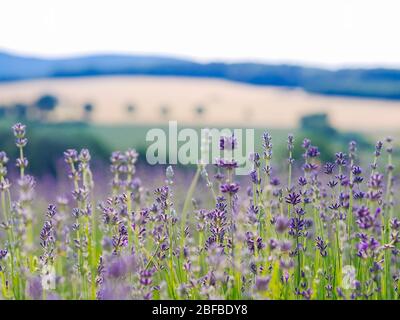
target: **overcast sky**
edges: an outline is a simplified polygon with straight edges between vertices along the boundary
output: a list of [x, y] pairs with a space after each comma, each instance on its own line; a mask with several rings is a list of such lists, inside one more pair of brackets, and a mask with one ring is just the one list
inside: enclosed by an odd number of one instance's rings
[[247, 60], [300, 63], [333, 67], [353, 65], [372, 66], [380, 65], [400, 67], [400, 0], [242, 0], [140, 0], [0, 0], [0, 48], [20, 53], [50, 56], [62, 56], [91, 53], [141, 53], [164, 54], [195, 58], [202, 61], [216, 60], [238, 61]]

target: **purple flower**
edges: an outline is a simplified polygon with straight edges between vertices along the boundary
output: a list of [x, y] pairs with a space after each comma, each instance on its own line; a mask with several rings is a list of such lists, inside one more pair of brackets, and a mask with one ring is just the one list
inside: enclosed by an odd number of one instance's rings
[[152, 283], [152, 279], [154, 272], [155, 274], [155, 269], [147, 269], [149, 270], [144, 270], [140, 271], [140, 280], [139, 278], [140, 284], [142, 284], [144, 286], [150, 286]]
[[219, 158], [217, 159], [216, 160], [215, 165], [220, 168], [223, 168], [231, 170], [237, 168], [238, 166], [238, 165], [237, 161], [233, 159], [229, 160], [227, 159]]
[[50, 218], [50, 219], [54, 217], [57, 212], [57, 210], [55, 206], [51, 204], [48, 207], [46, 215], [48, 215], [46, 216]]
[[121, 222], [120, 221], [118, 228], [118, 235], [113, 236], [113, 238], [112, 243], [114, 248], [113, 252], [114, 254], [118, 253], [119, 249], [124, 247], [128, 246], [128, 231], [125, 225]]
[[294, 144], [294, 138], [293, 134], [289, 134], [288, 136], [287, 143], [288, 149], [289, 151], [293, 150]]
[[0, 191], [2, 191], [2, 192], [7, 190], [9, 189], [11, 185], [10, 181], [6, 178], [5, 178], [1, 181], [0, 182]]
[[4, 259], [6, 257], [8, 252], [7, 249], [0, 249], [0, 260]]
[[9, 160], [6, 153], [4, 151], [0, 151], [0, 165], [5, 165]]
[[284, 216], [278, 216], [276, 219], [275, 224], [275, 228], [278, 233], [283, 233], [289, 227], [290, 223], [288, 219]]
[[352, 172], [354, 176], [355, 175], [357, 176], [362, 174], [362, 168], [358, 166], [354, 165], [352, 168]]
[[256, 170], [252, 170], [250, 173], [250, 177], [253, 184], [257, 184], [257, 185], [261, 184], [261, 178], [258, 177], [258, 174]]
[[120, 278], [126, 275], [128, 271], [128, 267], [126, 263], [123, 258], [119, 257], [118, 258], [113, 260], [109, 265], [107, 269], [107, 276], [111, 277], [112, 278]]
[[220, 186], [220, 189], [222, 193], [228, 193], [232, 195], [237, 193], [238, 192], [240, 187], [238, 183], [225, 183]]
[[303, 231], [305, 227], [305, 223], [303, 219], [301, 218], [296, 217], [290, 219], [289, 227], [290, 227], [289, 233], [290, 235], [295, 237], [299, 237], [303, 235]]
[[41, 280], [42, 279], [38, 276], [31, 278], [28, 282], [28, 295], [34, 300], [41, 300], [43, 297], [43, 290]]
[[281, 241], [279, 245], [281, 251], [283, 252], [287, 252], [291, 250], [292, 246], [291, 242], [286, 240], [282, 241]]
[[237, 144], [237, 140], [235, 136], [233, 135], [231, 136], [224, 136], [220, 137], [220, 150], [233, 150], [236, 148]]
[[375, 150], [375, 155], [376, 157], [380, 156], [383, 145], [383, 142], [379, 141], [376, 143]]
[[311, 140], [307, 138], [305, 138], [302, 143], [302, 147], [305, 149], [308, 149], [311, 145]]
[[333, 163], [327, 162], [324, 166], [324, 173], [329, 175], [333, 174], [333, 171], [335, 167], [335, 164]]
[[264, 291], [268, 290], [269, 283], [270, 281], [270, 277], [262, 277], [260, 276], [256, 278], [255, 289], [258, 291]]
[[270, 184], [273, 186], [278, 186], [280, 185], [280, 181], [279, 178], [275, 177], [273, 177], [272, 179], [271, 177]]
[[314, 146], [309, 146], [309, 147], [306, 152], [306, 155], [311, 158], [315, 158], [319, 156], [320, 154], [319, 149], [318, 151], [318, 147]]
[[383, 178], [384, 178], [382, 174], [378, 173], [375, 173], [371, 175], [369, 182], [369, 187], [373, 188], [374, 189], [381, 189], [383, 186]]
[[71, 164], [72, 164], [78, 161], [78, 152], [74, 149], [69, 149], [64, 152], [64, 158], [66, 163]]
[[91, 158], [90, 153], [88, 149], [82, 149], [80, 152], [79, 156], [79, 160], [82, 162], [86, 163], [90, 161]]
[[286, 198], [285, 197], [286, 203], [290, 204], [295, 205], [299, 204], [301, 201], [300, 194], [298, 194], [294, 192], [291, 193], [290, 192]]
[[335, 154], [336, 159], [335, 162], [338, 166], [345, 166], [347, 162], [346, 159], [346, 154], [342, 152], [339, 152]]
[[250, 160], [255, 164], [253, 165], [257, 168], [259, 168], [261, 164], [260, 161], [260, 157], [259, 153], [255, 152], [250, 155]]
[[316, 246], [319, 251], [320, 251], [320, 255], [323, 257], [326, 257], [327, 255], [327, 250], [326, 252], [327, 246], [327, 245], [324, 240], [320, 237], [319, 236], [315, 239], [316, 243]]
[[13, 132], [15, 137], [18, 138], [24, 138], [26, 131], [26, 126], [20, 123], [16, 123], [16, 124], [12, 126]]
[[390, 223], [391, 229], [395, 230], [399, 230], [400, 228], [400, 223], [399, 219], [395, 218], [391, 219]]
[[16, 166], [20, 168], [25, 168], [27, 167], [29, 162], [28, 161], [26, 157], [22, 158], [22, 159], [20, 158], [16, 159]]
[[378, 218], [380, 214], [381, 210], [380, 208], [377, 208], [374, 215], [371, 214], [369, 209], [365, 206], [361, 206], [356, 212], [357, 218], [356, 222], [361, 229], [368, 229], [374, 226], [378, 223], [379, 223]]
[[300, 186], [304, 186], [307, 185], [307, 181], [305, 177], [304, 176], [300, 176], [298, 179], [298, 183]]

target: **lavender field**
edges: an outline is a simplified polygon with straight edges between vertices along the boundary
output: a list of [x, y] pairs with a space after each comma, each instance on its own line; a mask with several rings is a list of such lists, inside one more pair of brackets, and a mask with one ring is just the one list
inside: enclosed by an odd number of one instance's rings
[[[160, 166], [137, 171], [139, 154], [133, 149], [111, 153], [109, 172], [91, 166], [91, 150], [64, 150], [64, 176], [49, 184], [30, 175], [29, 156], [26, 151], [30, 129], [18, 122], [12, 128], [19, 157], [12, 159], [4, 152], [0, 152], [0, 199], [1, 203], [0, 256], [0, 299], [7, 299], [239, 299], [366, 300], [399, 299], [400, 270], [399, 251], [399, 205], [397, 201], [399, 174], [394, 165], [398, 162], [391, 137], [377, 142], [368, 159], [361, 159], [355, 141], [349, 141], [348, 148], [331, 155], [332, 162], [323, 162], [320, 149], [307, 139], [301, 141], [289, 133], [287, 141], [275, 140], [267, 131], [261, 136], [262, 152], [248, 155], [254, 166], [247, 176], [234, 176], [238, 162], [231, 156], [233, 149], [240, 147], [234, 136], [220, 136], [220, 148], [225, 156], [215, 160], [214, 164], [199, 163], [195, 168], [166, 167]], [[275, 158], [273, 149], [284, 144], [286, 151], [286, 162]], [[294, 148], [302, 148], [302, 156], [295, 158]]]

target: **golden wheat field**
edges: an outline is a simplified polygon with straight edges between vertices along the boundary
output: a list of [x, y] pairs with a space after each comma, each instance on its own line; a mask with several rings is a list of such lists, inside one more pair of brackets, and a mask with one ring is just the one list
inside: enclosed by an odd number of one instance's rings
[[101, 124], [123, 124], [130, 123], [153, 124], [173, 120], [189, 125], [236, 125], [282, 127], [294, 127], [302, 115], [320, 112], [327, 113], [333, 125], [339, 129], [365, 131], [383, 128], [398, 131], [400, 120], [400, 102], [372, 99], [365, 99], [334, 97], [309, 94], [301, 90], [256, 86], [213, 79], [162, 77], [145, 77], [119, 76], [117, 77], [95, 77], [24, 81], [4, 84], [0, 84], [0, 104], [8, 104], [17, 102], [32, 103], [40, 94], [49, 93], [56, 95], [60, 102], [59, 106], [51, 116], [54, 121], [74, 120], [82, 118], [83, 104], [90, 103], [95, 106], [91, 116], [91, 121]]

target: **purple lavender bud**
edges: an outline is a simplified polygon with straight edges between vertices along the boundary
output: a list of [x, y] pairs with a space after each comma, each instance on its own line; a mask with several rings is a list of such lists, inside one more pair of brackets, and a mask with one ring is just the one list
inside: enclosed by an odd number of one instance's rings
[[0, 260], [4, 259], [6, 257], [8, 252], [7, 249], [0, 249]]
[[350, 141], [349, 146], [349, 152], [351, 157], [353, 157], [355, 152], [357, 151], [357, 143], [354, 141]]
[[46, 215], [48, 215], [46, 216], [50, 218], [50, 219], [54, 217], [57, 212], [57, 210], [55, 206], [51, 204], [48, 207]]
[[379, 173], [375, 173], [371, 175], [369, 182], [369, 187], [373, 188], [374, 189], [381, 189], [383, 186], [383, 180], [384, 176], [381, 174]]
[[257, 249], [258, 250], [262, 250], [265, 246], [261, 237], [257, 237], [256, 241]]
[[320, 251], [320, 255], [323, 257], [326, 257], [327, 255], [327, 245], [324, 240], [320, 237], [319, 236], [315, 239], [316, 243], [316, 245], [317, 249]]
[[264, 149], [268, 149], [272, 148], [272, 144], [271, 143], [272, 139], [271, 135], [267, 132], [264, 132], [262, 136], [263, 146]]
[[294, 206], [300, 203], [301, 201], [300, 194], [298, 194], [294, 192], [291, 193], [290, 192], [286, 198], [285, 197], [286, 203], [294, 205]]
[[270, 281], [270, 277], [257, 277], [255, 285], [255, 289], [258, 291], [264, 291], [268, 290], [269, 283]]
[[220, 189], [222, 193], [228, 193], [232, 195], [237, 193], [238, 192], [240, 187], [238, 183], [225, 183], [220, 186]]
[[238, 165], [237, 161], [233, 159], [229, 160], [221, 158], [217, 158], [219, 159], [216, 159], [215, 165], [220, 168], [223, 168], [231, 170], [237, 168], [238, 166]]
[[125, 153], [126, 161], [129, 163], [127, 164], [134, 165], [136, 163], [139, 155], [136, 151], [135, 149], [128, 149]]
[[0, 163], [1, 165], [5, 165], [9, 160], [6, 153], [4, 151], [0, 151]]
[[231, 136], [224, 136], [220, 137], [220, 150], [233, 150], [236, 148], [237, 144], [237, 140], [235, 136], [233, 135]]
[[302, 143], [302, 147], [305, 149], [308, 149], [311, 145], [311, 140], [307, 138], [305, 138]]
[[305, 177], [304, 176], [300, 176], [298, 179], [298, 182], [299, 186], [303, 186], [307, 185], [307, 181]]
[[18, 181], [18, 185], [25, 191], [27, 191], [31, 190], [36, 186], [36, 182], [34, 177], [30, 175], [24, 175], [24, 177], [19, 179]]
[[261, 165], [260, 161], [260, 157], [259, 153], [255, 152], [250, 155], [250, 162], [251, 160], [254, 164], [255, 168], [259, 168]]
[[382, 150], [383, 144], [381, 141], [379, 141], [376, 143], [375, 150], [375, 156], [378, 157], [380, 156]]
[[279, 245], [280, 249], [282, 252], [286, 252], [290, 251], [292, 247], [292, 243], [290, 241], [284, 240], [285, 241], [281, 241]]
[[357, 176], [362, 174], [362, 168], [358, 166], [354, 165], [352, 168], [352, 172], [354, 176], [355, 175]]
[[284, 233], [289, 226], [289, 220], [284, 216], [279, 216], [276, 218], [275, 227], [276, 231], [279, 233]]
[[338, 181], [334, 180], [330, 180], [327, 185], [331, 188], [333, 189], [338, 183]]
[[114, 254], [117, 254], [120, 248], [127, 247], [128, 245], [128, 231], [125, 225], [121, 222], [118, 227], [118, 235], [113, 236], [112, 242], [113, 244], [114, 250]]
[[290, 219], [289, 229], [290, 227], [289, 234], [290, 235], [294, 237], [298, 237], [303, 236], [303, 231], [305, 227], [305, 223], [303, 219], [302, 218], [295, 217]]
[[64, 159], [66, 163], [71, 164], [76, 163], [74, 162], [78, 161], [78, 152], [74, 149], [67, 149], [64, 153]]
[[15, 137], [18, 138], [24, 138], [26, 131], [26, 126], [20, 123], [16, 123], [16, 124], [12, 126], [13, 132]]
[[299, 207], [295, 209], [296, 214], [300, 216], [306, 215], [305, 214], [305, 210], [303, 208]]
[[29, 162], [28, 162], [27, 158], [24, 157], [23, 159], [20, 158], [16, 159], [16, 166], [20, 168], [26, 168], [28, 166]]
[[26, 138], [16, 138], [16, 142], [15, 140], [16, 145], [18, 148], [22, 148], [26, 146], [28, 141], [28, 139]]
[[280, 181], [279, 178], [275, 177], [273, 177], [272, 179], [271, 177], [270, 184], [273, 186], [278, 186], [280, 185]]
[[7, 191], [10, 188], [11, 184], [7, 178], [5, 178], [1, 181], [0, 182], [0, 191], [5, 192], [3, 191]]
[[342, 152], [339, 152], [335, 154], [336, 159], [335, 162], [338, 166], [345, 166], [347, 164], [346, 155], [346, 154]]
[[261, 183], [261, 178], [258, 177], [258, 174], [256, 170], [252, 170], [250, 173], [250, 177], [253, 184], [260, 185]]
[[327, 162], [324, 166], [324, 173], [329, 175], [333, 174], [333, 171], [335, 167], [335, 164], [333, 163]]
[[120, 278], [126, 275], [128, 271], [128, 268], [123, 258], [118, 257], [111, 262], [107, 269], [107, 275], [112, 278]]
[[315, 158], [319, 156], [320, 154], [319, 149], [318, 151], [318, 147], [314, 146], [311, 146], [307, 149], [306, 154], [307, 156], [311, 158]]
[[41, 300], [43, 297], [43, 290], [41, 280], [42, 279], [38, 276], [30, 279], [28, 285], [28, 295], [34, 300]]
[[288, 150], [291, 151], [293, 150], [294, 144], [294, 138], [293, 134], [289, 134], [288, 137], [287, 142]]
[[155, 269], [147, 269], [149, 270], [144, 270], [140, 271], [139, 276], [140, 274], [140, 280], [139, 280], [142, 285], [146, 286], [150, 286], [152, 283], [152, 278], [155, 272]]
[[391, 219], [390, 223], [391, 229], [395, 230], [399, 230], [400, 228], [400, 220], [396, 218], [392, 218], [394, 219]]
[[79, 188], [78, 190], [74, 190], [72, 193], [73, 198], [77, 201], [79, 202], [84, 201], [86, 201], [89, 195], [89, 191], [84, 188]]
[[88, 149], [82, 149], [80, 152], [79, 156], [79, 160], [82, 162], [86, 163], [90, 161], [91, 158], [90, 153]]
[[268, 243], [268, 245], [271, 251], [277, 248], [279, 245], [278, 241], [272, 238], [271, 238]]

